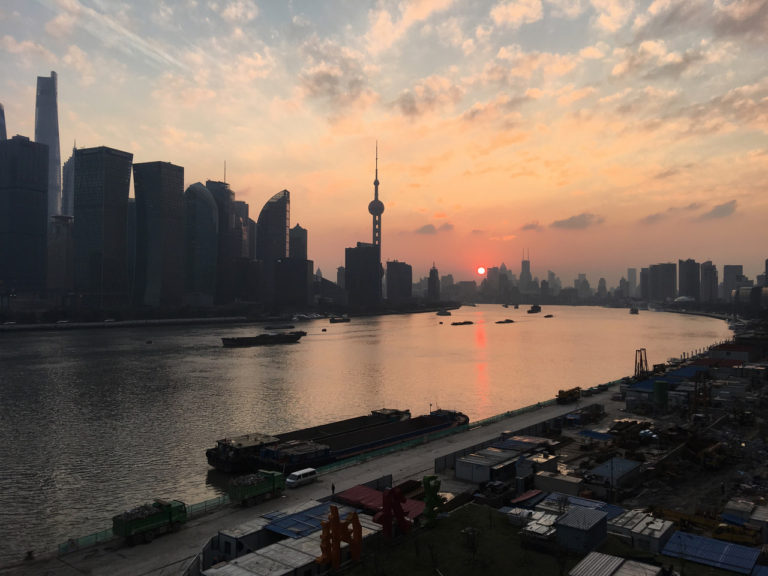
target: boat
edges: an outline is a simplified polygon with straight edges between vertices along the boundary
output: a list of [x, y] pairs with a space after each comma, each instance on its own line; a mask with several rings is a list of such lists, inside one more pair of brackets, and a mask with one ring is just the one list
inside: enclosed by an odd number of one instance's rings
[[274, 331], [283, 330], [292, 330], [296, 327], [295, 326], [291, 324], [281, 324], [277, 325], [268, 325], [263, 328], [266, 330]]
[[543, 317], [545, 318], [553, 318], [553, 314], [548, 314]]
[[635, 315], [639, 314], [639, 310], [637, 307], [633, 306], [632, 308], [631, 306], [629, 313], [633, 315]]
[[455, 322], [452, 322], [451, 325], [453, 326], [468, 325], [472, 325], [473, 323], [473, 321], [459, 321]]
[[305, 336], [307, 332], [301, 331], [292, 331], [290, 332], [264, 333], [253, 336], [233, 337], [222, 337], [222, 343], [224, 347], [248, 347], [268, 345], [295, 343], [299, 341], [301, 337]]
[[494, 322], [497, 324], [509, 324], [514, 323], [514, 320], [510, 319], [506, 319]]
[[209, 464], [218, 470], [230, 473], [252, 472], [261, 469], [277, 470], [287, 473], [303, 468], [320, 466], [368, 452], [418, 436], [444, 429], [468, 424], [469, 419], [464, 413], [439, 409], [413, 419], [409, 410], [403, 410], [382, 408], [366, 415], [290, 432], [272, 435], [257, 432], [251, 434], [218, 440], [216, 446], [205, 451]]
[[448, 310], [444, 309], [440, 309], [436, 314], [438, 316], [451, 316], [451, 312]]
[[541, 312], [541, 306], [537, 304], [533, 304], [528, 310], [527, 313], [531, 314], [533, 313], [537, 313]]
[[334, 316], [329, 318], [330, 323], [341, 323], [350, 322], [350, 318], [348, 316], [344, 315], [345, 316]]

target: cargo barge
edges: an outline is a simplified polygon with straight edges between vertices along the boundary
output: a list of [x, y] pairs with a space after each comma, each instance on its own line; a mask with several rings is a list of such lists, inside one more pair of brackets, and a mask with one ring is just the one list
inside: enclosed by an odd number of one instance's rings
[[448, 428], [468, 424], [468, 417], [462, 413], [438, 409], [429, 414], [411, 418], [410, 410], [381, 409], [373, 411], [368, 415], [275, 435], [256, 433], [218, 440], [216, 446], [206, 451], [208, 463], [220, 471], [232, 473], [252, 472], [261, 469], [277, 470], [286, 473], [306, 467], [316, 467], [401, 442], [410, 438]]

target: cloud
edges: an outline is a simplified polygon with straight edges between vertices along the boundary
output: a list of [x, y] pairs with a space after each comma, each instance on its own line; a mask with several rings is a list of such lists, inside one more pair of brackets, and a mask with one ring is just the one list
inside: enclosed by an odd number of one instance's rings
[[504, 2], [497, 5], [492, 9], [490, 15], [496, 25], [501, 26], [508, 26], [514, 28], [518, 28], [523, 24], [536, 22], [541, 20], [543, 11], [541, 0], [515, 0], [507, 2]]
[[303, 47], [308, 63], [298, 76], [307, 96], [312, 98], [326, 101], [338, 110], [371, 96], [367, 74], [364, 67], [362, 54], [353, 51], [328, 40], [321, 40], [312, 37]]
[[764, 0], [714, 0], [715, 12], [714, 29], [717, 34], [723, 36], [731, 36], [746, 37], [764, 43], [768, 33], [768, 2]]
[[256, 18], [258, 14], [258, 8], [253, 0], [235, 0], [227, 3], [225, 7], [220, 11], [221, 17], [232, 24], [240, 24], [249, 22]]
[[521, 227], [521, 230], [526, 231], [539, 231], [543, 230], [543, 226], [537, 221], [533, 221], [525, 224]]
[[446, 78], [438, 76], [430, 76], [418, 84], [413, 89], [403, 92], [395, 101], [395, 105], [403, 115], [411, 117], [419, 116], [425, 113], [444, 106], [457, 104], [464, 95], [464, 90]]
[[432, 224], [427, 224], [415, 230], [415, 234], [433, 235], [437, 233], [436, 227]]
[[434, 13], [444, 11], [453, 4], [455, 0], [414, 0], [410, 2], [402, 2], [397, 5], [399, 13], [392, 14], [386, 9], [371, 10], [368, 15], [369, 27], [364, 39], [364, 43], [370, 53], [377, 54], [392, 47], [396, 43], [401, 40], [412, 26], [420, 22], [426, 21]]
[[582, 213], [562, 220], [558, 220], [551, 223], [550, 227], [565, 229], [570, 229], [574, 230], [579, 229], [585, 229], [600, 224], [605, 221], [603, 217], [590, 213]]
[[581, 15], [585, 10], [585, 1], [581, 0], [547, 0], [547, 3], [550, 7], [552, 16], [561, 18], [574, 19]]
[[73, 45], [68, 48], [67, 52], [63, 58], [63, 62], [74, 69], [80, 76], [81, 82], [86, 86], [91, 84], [95, 81], [95, 76], [92, 64], [85, 53], [77, 45]]
[[438, 231], [442, 231], [444, 232], [451, 231], [454, 229], [454, 225], [448, 222], [445, 222], [439, 226]]
[[51, 63], [56, 62], [57, 58], [53, 53], [40, 44], [27, 40], [19, 42], [10, 35], [4, 35], [0, 41], [0, 48], [7, 53], [18, 55], [22, 57], [41, 57]]
[[[687, 205], [681, 206], [675, 206], [669, 207], [666, 211], [662, 212], [653, 213], [641, 219], [640, 222], [644, 224], [655, 224], [672, 216], [677, 213], [684, 212], [690, 212], [699, 210], [702, 206], [702, 203], [694, 202]], [[674, 168], [662, 172], [656, 175], [655, 178], [664, 179], [676, 174], [679, 173], [679, 169]]]
[[707, 212], [701, 215], [698, 219], [703, 220], [719, 219], [731, 216], [736, 210], [737, 200], [732, 200], [721, 204], [717, 205]]
[[611, 32], [616, 32], [625, 25], [631, 16], [634, 10], [634, 0], [590, 0], [593, 7], [596, 13], [596, 18], [595, 22], [598, 28]]
[[663, 212], [658, 212], [649, 215], [645, 217], [640, 220], [641, 223], [650, 225], [658, 222], [666, 218], [667, 214]]

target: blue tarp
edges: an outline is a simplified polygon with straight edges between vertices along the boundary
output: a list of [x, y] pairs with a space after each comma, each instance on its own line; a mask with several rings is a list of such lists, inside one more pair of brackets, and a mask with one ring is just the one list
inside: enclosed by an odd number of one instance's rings
[[263, 514], [265, 518], [272, 520], [265, 528], [272, 531], [294, 539], [306, 536], [321, 529], [321, 522], [328, 519], [330, 506], [334, 505], [338, 506], [340, 518], [343, 519], [351, 512], [357, 509], [329, 502], [325, 502], [311, 508], [291, 514], [286, 514], [278, 512]]
[[662, 553], [667, 556], [684, 559], [693, 562], [732, 571], [741, 574], [750, 574], [755, 566], [760, 553], [760, 549], [721, 541], [716, 539], [700, 536], [680, 531], [676, 531], [665, 546]]

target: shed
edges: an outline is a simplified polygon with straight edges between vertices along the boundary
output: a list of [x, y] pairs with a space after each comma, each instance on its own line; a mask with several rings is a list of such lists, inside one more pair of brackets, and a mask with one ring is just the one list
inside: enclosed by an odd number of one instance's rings
[[678, 558], [693, 562], [727, 570], [740, 574], [750, 574], [756, 563], [760, 554], [760, 549], [730, 543], [711, 538], [696, 535], [680, 531], [676, 531], [665, 546], [662, 553], [667, 556]]
[[566, 549], [576, 553], [586, 554], [602, 543], [607, 535], [607, 517], [606, 513], [598, 510], [576, 506], [571, 506], [566, 513], [557, 520], [556, 525], [557, 532], [556, 537], [558, 543]]
[[638, 462], [618, 457], [614, 457], [592, 469], [585, 477], [589, 482], [604, 485], [615, 487], [619, 487], [626, 484], [639, 474], [642, 465]]
[[503, 450], [495, 448], [488, 448], [478, 452], [457, 458], [455, 468], [456, 479], [477, 483], [487, 482], [493, 480], [503, 479], [507, 470], [511, 476], [514, 471], [514, 464], [520, 452]]
[[278, 539], [284, 536], [276, 535], [272, 532], [265, 530], [270, 521], [262, 517], [256, 517], [247, 522], [232, 528], [219, 531], [218, 536], [218, 548], [217, 559], [229, 561], [244, 555], [264, 546], [274, 543]]
[[535, 475], [534, 484], [535, 488], [545, 491], [554, 492], [558, 492], [569, 495], [577, 496], [581, 489], [583, 483], [583, 479], [577, 477], [558, 474], [546, 471], [540, 471]]
[[569, 572], [569, 576], [612, 576], [625, 560], [623, 558], [597, 552], [591, 552], [583, 559]]
[[660, 553], [666, 543], [674, 532], [674, 524], [670, 521], [656, 518], [642, 510], [630, 510], [619, 516], [608, 521], [608, 531], [624, 538], [630, 542], [636, 550], [649, 551], [655, 554]]

